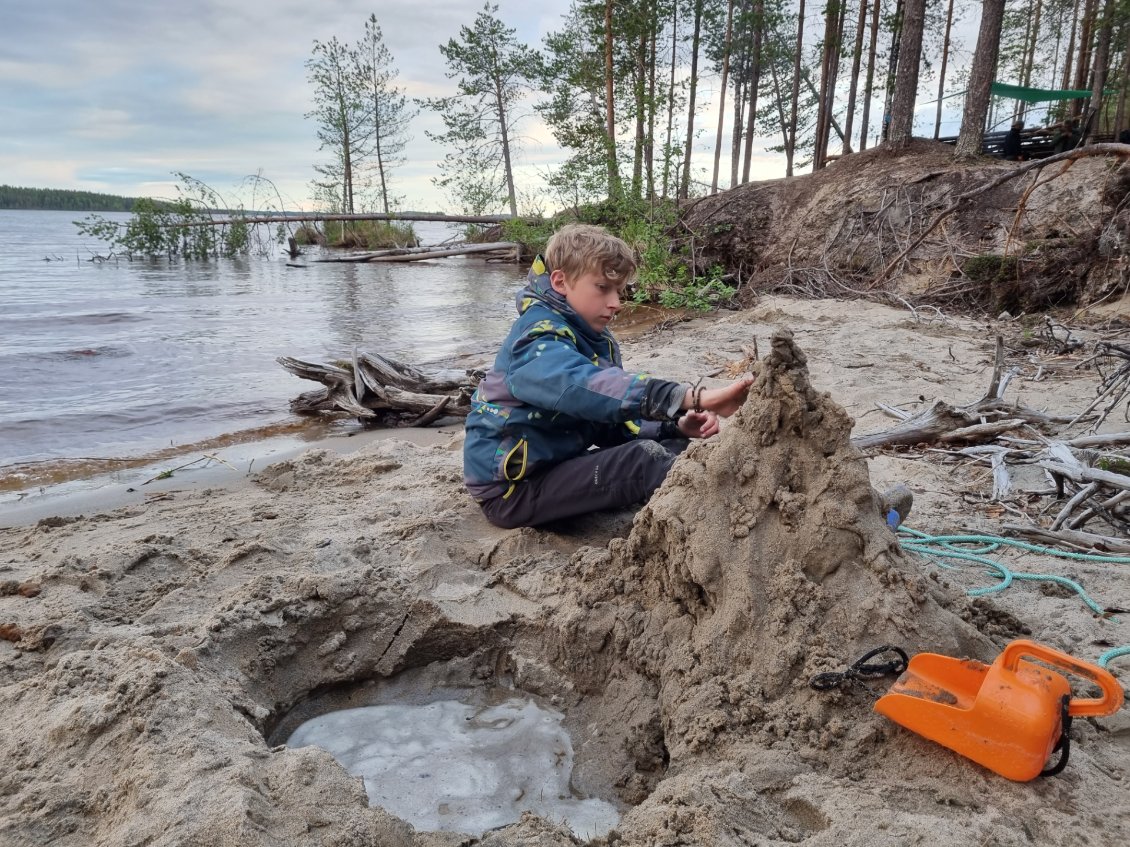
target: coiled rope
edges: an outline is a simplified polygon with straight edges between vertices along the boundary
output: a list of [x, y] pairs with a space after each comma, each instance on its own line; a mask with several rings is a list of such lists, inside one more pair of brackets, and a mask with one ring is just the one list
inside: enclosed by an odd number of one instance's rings
[[[957, 565], [947, 564], [946, 560], [966, 561], [982, 565], [999, 580], [998, 584], [967, 590], [969, 596], [980, 596], [1001, 592], [1018, 580], [1047, 582], [1063, 586], [1073, 591], [1088, 608], [1103, 620], [1109, 620], [1109, 613], [1091, 598], [1079, 583], [1068, 578], [1052, 574], [1029, 573], [1016, 571], [987, 556], [1003, 547], [1011, 547], [1030, 552], [1064, 559], [1111, 564], [1130, 564], [1130, 557], [1065, 551], [1017, 540], [988, 535], [930, 535], [902, 525], [898, 529], [900, 544], [903, 549], [920, 554], [942, 569], [957, 570]], [[1107, 651], [1099, 658], [1098, 664], [1104, 668], [1112, 660], [1130, 653], [1130, 644]]]

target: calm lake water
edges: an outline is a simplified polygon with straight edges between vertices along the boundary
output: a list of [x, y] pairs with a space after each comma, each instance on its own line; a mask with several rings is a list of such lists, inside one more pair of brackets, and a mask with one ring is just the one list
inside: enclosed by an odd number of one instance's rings
[[[85, 468], [107, 470], [114, 460], [160, 455], [176, 448], [309, 426], [288, 411], [289, 399], [318, 385], [289, 375], [274, 360], [282, 354], [320, 363], [348, 357], [355, 347], [415, 363], [446, 363], [463, 353], [486, 353], [499, 342], [514, 316], [512, 296], [524, 279], [524, 268], [459, 258], [401, 264], [317, 264], [315, 252], [301, 258], [302, 268], [287, 267], [285, 256], [187, 263], [149, 260], [92, 262], [91, 255], [108, 253], [106, 245], [79, 235], [73, 223], [82, 213], [0, 211], [0, 490], [18, 488], [22, 480], [65, 479]], [[436, 243], [452, 234], [443, 224], [416, 224], [424, 243]]]

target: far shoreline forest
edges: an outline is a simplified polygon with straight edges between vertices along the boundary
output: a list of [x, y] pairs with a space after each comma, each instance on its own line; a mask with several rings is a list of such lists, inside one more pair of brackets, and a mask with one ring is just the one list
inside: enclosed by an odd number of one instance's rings
[[35, 188], [0, 185], [0, 209], [9, 210], [43, 210], [97, 212], [133, 212], [137, 198], [85, 191], [42, 188]]

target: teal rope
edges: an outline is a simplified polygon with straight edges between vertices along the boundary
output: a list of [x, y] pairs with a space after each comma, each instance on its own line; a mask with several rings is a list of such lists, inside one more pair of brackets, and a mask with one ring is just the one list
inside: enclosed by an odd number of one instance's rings
[[[918, 553], [940, 567], [949, 570], [956, 570], [956, 566], [947, 564], [942, 560], [951, 559], [972, 562], [983, 565], [1001, 580], [997, 585], [972, 589], [967, 592], [970, 596], [981, 596], [1002, 591], [1009, 587], [1014, 580], [1045, 581], [1065, 586], [1075, 592], [1086, 606], [1104, 620], [1108, 619], [1104, 609], [1089, 597], [1081, 585], [1074, 581], [1057, 575], [1017, 572], [985, 556], [1002, 547], [1013, 547], [1031, 552], [1068, 559], [1115, 564], [1130, 564], [1130, 557], [1080, 553], [1055, 549], [1017, 540], [985, 535], [948, 535], [932, 536], [905, 526], [899, 526], [898, 531], [903, 549]], [[1104, 668], [1114, 659], [1130, 654], [1130, 644], [1104, 652], [1096, 663]], [[972, 550], [957, 546], [975, 544], [982, 545]]]
[[1126, 645], [1110, 650], [1100, 656], [1097, 663], [1101, 667], [1106, 668], [1111, 660], [1126, 655], [1130, 654], [1130, 645]]
[[[921, 554], [939, 566], [954, 570], [954, 566], [944, 564], [943, 559], [953, 559], [981, 564], [1001, 580], [996, 585], [972, 589], [967, 592], [970, 596], [981, 596], [1006, 590], [1015, 580], [1052, 582], [1071, 589], [1087, 607], [1100, 617], [1105, 619], [1105, 610], [1087, 595], [1083, 587], [1073, 580], [1053, 574], [1036, 574], [1013, 571], [1001, 563], [985, 556], [1002, 547], [1013, 547], [1032, 552], [1068, 559], [1117, 564], [1130, 564], [1130, 557], [1081, 553], [1060, 550], [1017, 540], [985, 535], [945, 535], [933, 536], [901, 525], [898, 531], [905, 538], [900, 538], [900, 544], [904, 549]], [[973, 550], [963, 549], [957, 545], [982, 545]]]

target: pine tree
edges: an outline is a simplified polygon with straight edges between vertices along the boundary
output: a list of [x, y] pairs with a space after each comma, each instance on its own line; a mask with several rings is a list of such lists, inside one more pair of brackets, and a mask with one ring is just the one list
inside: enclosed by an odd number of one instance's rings
[[357, 51], [346, 46], [333, 37], [327, 42], [314, 41], [313, 56], [305, 62], [309, 80], [314, 88], [315, 108], [304, 116], [318, 120], [317, 135], [321, 149], [330, 149], [334, 162], [314, 168], [324, 179], [315, 186], [333, 197], [343, 213], [354, 214], [354, 167], [359, 157], [360, 130], [365, 121], [365, 104], [362, 97], [361, 81], [357, 73], [358, 59]]
[[1005, 0], [984, 0], [977, 42], [965, 102], [960, 132], [954, 155], [960, 158], [971, 158], [980, 155], [986, 118], [990, 99], [990, 92], [995, 70], [1004, 12]]
[[357, 48], [358, 78], [364, 81], [364, 91], [368, 111], [364, 129], [363, 140], [372, 157], [376, 178], [376, 186], [383, 212], [387, 214], [397, 198], [390, 196], [391, 171], [405, 160], [402, 154], [409, 140], [408, 125], [414, 114], [403, 91], [394, 84], [397, 73], [393, 66], [393, 59], [386, 45], [375, 15], [371, 14], [365, 26], [365, 34]]
[[442, 133], [428, 133], [429, 139], [456, 148], [445, 157], [437, 184], [450, 190], [470, 211], [484, 211], [505, 201], [511, 214], [517, 216], [517, 193], [514, 177], [514, 160], [518, 147], [515, 127], [521, 117], [519, 104], [538, 73], [537, 54], [516, 40], [514, 29], [506, 27], [497, 16], [498, 7], [487, 2], [471, 27], [462, 26], [459, 37], [439, 47], [448, 65], [447, 77], [458, 78], [458, 93], [449, 97], [420, 100], [422, 105], [439, 113], [447, 130]]

